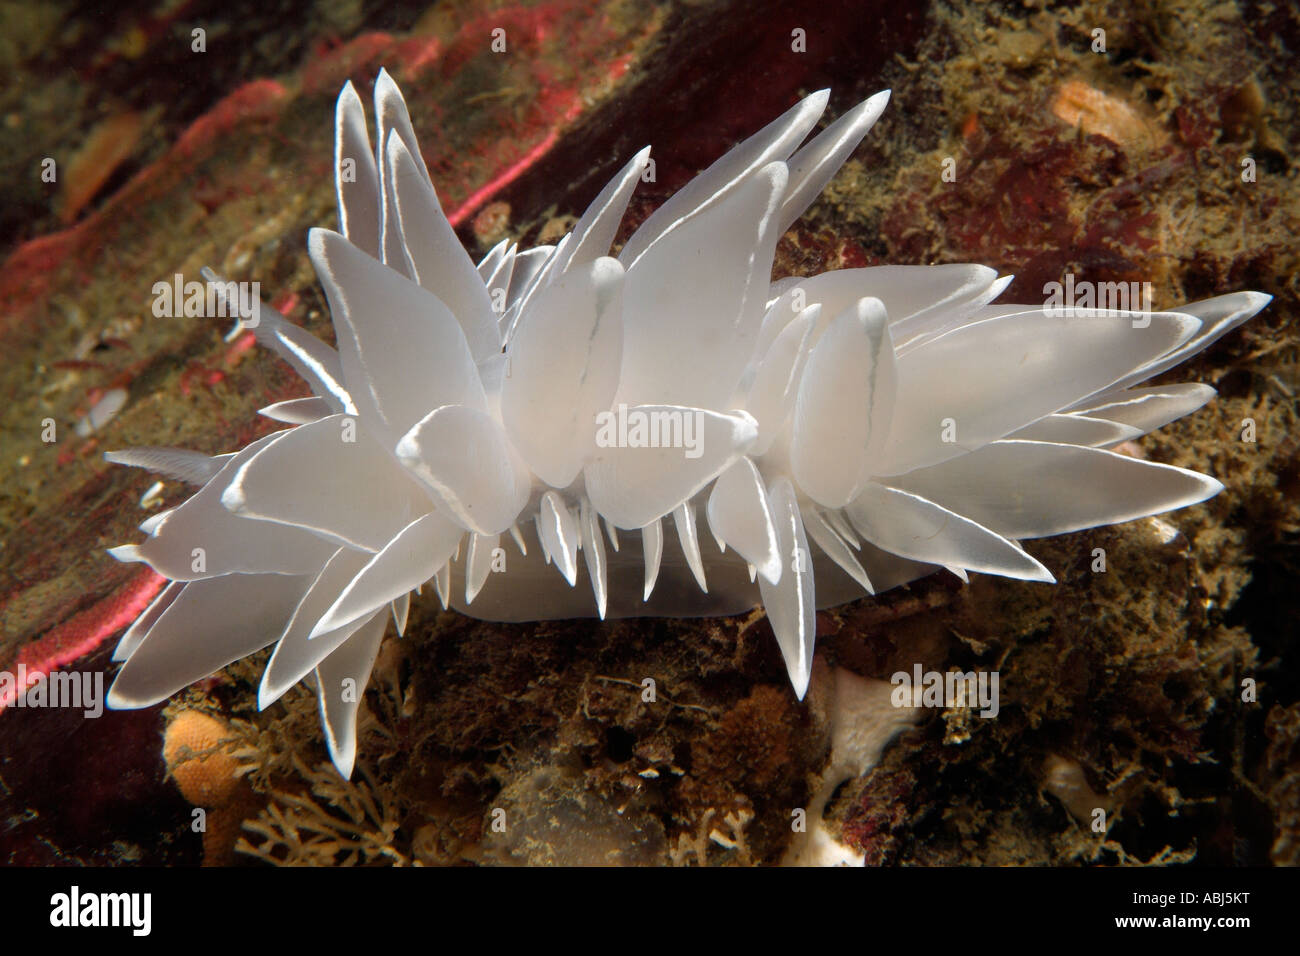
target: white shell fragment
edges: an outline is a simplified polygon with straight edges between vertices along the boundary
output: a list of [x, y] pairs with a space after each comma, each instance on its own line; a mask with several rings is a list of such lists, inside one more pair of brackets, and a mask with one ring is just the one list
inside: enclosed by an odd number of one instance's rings
[[[1146, 385], [1262, 310], [1270, 297], [1243, 291], [1152, 314], [993, 304], [1012, 279], [977, 264], [879, 266], [771, 281], [776, 241], [809, 206], [881, 115], [888, 90], [857, 105], [809, 140], [830, 95], [819, 90], [722, 157], [648, 217], [613, 259], [609, 248], [649, 160], [648, 148], [631, 157], [557, 244], [523, 249], [507, 238], [474, 264], [443, 212], [397, 84], [383, 71], [375, 84], [373, 127], [352, 84], [342, 88], [334, 118], [339, 231], [312, 229], [307, 248], [331, 310], [337, 350], [263, 305], [255, 336], [304, 378], [304, 396], [264, 407], [261, 414], [289, 427], [222, 456], [153, 446], [107, 453], [107, 459], [198, 486], [189, 499], [143, 522], [144, 540], [110, 550], [117, 560], [145, 562], [170, 582], [121, 639], [113, 658], [124, 662], [108, 698], [112, 708], [146, 708], [239, 658], [274, 644], [258, 698], [265, 708], [301, 680], [314, 681], [330, 756], [346, 777], [357, 759], [358, 690], [367, 683], [391, 616], [403, 632], [414, 593], [431, 581], [442, 605], [485, 620], [739, 613], [763, 604], [797, 697], [812, 680], [817, 609], [894, 587], [942, 569], [1048, 582], [1055, 578], [1020, 542], [1159, 514], [1203, 501], [1223, 488], [1214, 478], [1106, 450], [1197, 410], [1216, 394], [1207, 384]], [[76, 428], [84, 436], [103, 426], [127, 401], [121, 389], [108, 391]]]
[[127, 390], [120, 388], [111, 388], [104, 392], [85, 415], [80, 418], [75, 426], [75, 432], [80, 437], [87, 437], [100, 430], [106, 425], [119, 413], [126, 403], [128, 396]]

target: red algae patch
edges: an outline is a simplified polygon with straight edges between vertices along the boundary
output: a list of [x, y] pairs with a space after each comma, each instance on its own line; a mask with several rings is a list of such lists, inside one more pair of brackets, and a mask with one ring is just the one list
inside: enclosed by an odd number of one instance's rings
[[67, 164], [57, 202], [59, 220], [65, 224], [71, 224], [113, 175], [134, 153], [149, 122], [144, 113], [129, 111], [108, 117], [94, 128], [78, 151]]

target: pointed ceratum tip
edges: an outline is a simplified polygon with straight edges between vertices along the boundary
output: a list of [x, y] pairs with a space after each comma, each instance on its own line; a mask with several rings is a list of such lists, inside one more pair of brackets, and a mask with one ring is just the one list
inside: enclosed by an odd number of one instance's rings
[[482, 584], [476, 584], [467, 580], [466, 584], [465, 597], [466, 605], [470, 606], [481, 591]]
[[331, 738], [327, 740], [328, 748], [332, 762], [344, 780], [349, 780], [354, 767], [356, 754], [355, 743], [340, 750], [339, 744]]
[[811, 661], [807, 666], [802, 668], [797, 671], [792, 670], [788, 672], [794, 692], [798, 701], [803, 701], [807, 693], [810, 684], [811, 676]]
[[328, 633], [349, 622], [337, 623], [332, 618], [333, 607], [316, 623], [308, 636], [308, 641], [314, 640]]
[[1275, 298], [1272, 294], [1249, 290], [1243, 292], [1242, 295], [1250, 304], [1252, 310], [1251, 315], [1257, 313], [1267, 306]]
[[888, 88], [873, 94], [855, 108], [860, 109], [869, 126], [873, 125], [883, 113], [890, 100], [892, 91]]
[[150, 516], [140, 523], [138, 530], [151, 536], [155, 534], [159, 528], [171, 513], [175, 509], [169, 509]]
[[1030, 576], [1026, 576], [1025, 580], [1043, 583], [1056, 584], [1057, 580], [1052, 572], [1043, 564], [1030, 556], [1037, 568], [1036, 572]]
[[411, 162], [411, 153], [400, 135], [393, 127], [386, 131], [384, 146], [384, 152], [387, 160], [395, 169], [401, 161]]
[[270, 706], [278, 700], [280, 695], [273, 693], [267, 684], [266, 678], [266, 674], [264, 673], [263, 679], [258, 689], [257, 706], [259, 712], [265, 711]]
[[119, 562], [128, 563], [134, 563], [143, 561], [138, 545], [130, 544], [126, 544], [107, 549], [107, 553]]

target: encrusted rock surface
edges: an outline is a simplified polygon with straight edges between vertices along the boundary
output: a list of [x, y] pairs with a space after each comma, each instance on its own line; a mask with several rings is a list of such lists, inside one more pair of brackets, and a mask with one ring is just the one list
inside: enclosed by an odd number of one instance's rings
[[[300, 688], [258, 714], [259, 657], [190, 688], [168, 707], [224, 715], [247, 776], [249, 829], [200, 838], [163, 762], [163, 708], [84, 721], [78, 712], [4, 709], [0, 722], [0, 861], [41, 863], [150, 862], [778, 864], [792, 851], [792, 813], [824, 801], [826, 833], [868, 863], [1297, 862], [1300, 670], [1296, 642], [1300, 466], [1296, 413], [1298, 316], [1296, 78], [1267, 37], [1300, 46], [1295, 11], [1258, 3], [1184, 5], [1157, 24], [1145, 5], [1040, 3], [1028, 18], [1000, 2], [967, 9], [845, 2], [651, 5], [554, 0], [506, 6], [321, 4], [306, 25], [273, 2], [255, 23], [210, 18], [207, 53], [188, 54], [191, 25], [154, 10], [89, 24], [46, 13], [0, 33], [7, 87], [0, 173], [13, 188], [0, 225], [0, 333], [6, 401], [0, 409], [0, 665], [104, 670], [113, 640], [161, 582], [102, 551], [130, 536], [152, 477], [102, 463], [103, 449], [150, 443], [224, 452], [274, 428], [255, 409], [299, 394], [296, 378], [273, 357], [203, 320], [152, 317], [152, 283], [207, 266], [252, 281], [294, 320], [329, 339], [328, 315], [305, 254], [305, 229], [333, 223], [331, 100], [347, 77], [365, 91], [382, 64], [402, 83], [438, 192], [467, 244], [480, 254], [501, 235], [532, 241], [562, 229], [628, 155], [651, 142], [658, 176], [633, 199], [627, 231], [692, 174], [809, 89], [832, 85], [831, 113], [888, 85], [894, 102], [858, 153], [778, 251], [779, 275], [886, 262], [980, 261], [1018, 275], [1005, 300], [1042, 301], [1042, 285], [1070, 271], [1094, 281], [1152, 281], [1156, 307], [1248, 287], [1275, 294], [1271, 307], [1171, 378], [1219, 388], [1215, 403], [1141, 441], [1131, 453], [1215, 474], [1228, 488], [1207, 504], [1151, 520], [1027, 544], [1059, 578], [1056, 587], [976, 576], [967, 587], [944, 575], [819, 615], [819, 668], [885, 681], [897, 671], [998, 670], [1001, 698], [996, 719], [959, 705], [920, 715], [869, 771], [819, 795], [833, 747], [816, 699], [795, 702], [762, 612], [735, 619], [487, 624], [439, 611], [430, 594], [414, 605], [405, 639], [389, 638], [363, 707], [359, 770], [350, 784], [329, 775], [310, 692]], [[95, 434], [79, 438], [73, 425], [111, 388], [127, 389], [127, 405]], [[74, 181], [41, 184], [45, 155]], [[89, 65], [78, 74], [55, 65], [74, 52]], [[493, 28], [505, 28], [509, 53], [490, 51]], [[807, 52], [792, 51], [793, 29], [806, 30]], [[45, 418], [56, 422], [58, 441], [41, 441]], [[174, 504], [184, 489], [165, 483], [161, 501]], [[178, 74], [203, 78], [174, 95]], [[1087, 803], [1105, 814], [1095, 833]]]

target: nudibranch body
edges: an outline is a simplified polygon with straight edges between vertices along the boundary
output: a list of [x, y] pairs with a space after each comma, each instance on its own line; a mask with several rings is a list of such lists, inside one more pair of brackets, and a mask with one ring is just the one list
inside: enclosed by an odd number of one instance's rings
[[522, 250], [503, 241], [476, 266], [444, 216], [396, 84], [383, 72], [374, 86], [377, 138], [372, 145], [361, 99], [349, 83], [336, 103], [336, 166], [339, 230], [313, 229], [308, 250], [329, 302], [338, 346], [332, 349], [264, 304], [254, 334], [302, 375], [312, 395], [261, 410], [289, 426], [226, 456], [150, 447], [107, 456], [200, 486], [186, 502], [144, 523], [145, 541], [112, 550], [119, 559], [146, 562], [170, 582], [120, 641], [110, 707], [147, 707], [236, 660], [274, 644], [259, 693], [263, 708], [313, 674], [329, 751], [344, 776], [355, 762], [356, 688], [366, 685], [390, 617], [404, 630], [412, 591], [431, 580], [443, 604], [478, 618], [515, 621], [578, 616], [718, 615], [765, 607], [797, 695], [804, 696], [811, 675], [816, 610], [897, 586], [940, 569], [1050, 582], [1053, 575], [1018, 542], [1185, 508], [1222, 489], [1211, 477], [1108, 450], [1197, 409], [1216, 394], [1208, 385], [1144, 385], [1257, 313], [1270, 297], [1245, 291], [1154, 313], [993, 303], [1011, 280], [982, 265], [881, 266], [770, 281], [776, 242], [821, 191], [884, 110], [889, 93], [872, 96], [804, 143], [825, 109], [828, 92], [814, 93], [714, 163], [656, 210], [612, 257], [611, 245], [650, 150], [634, 155], [558, 244]]

